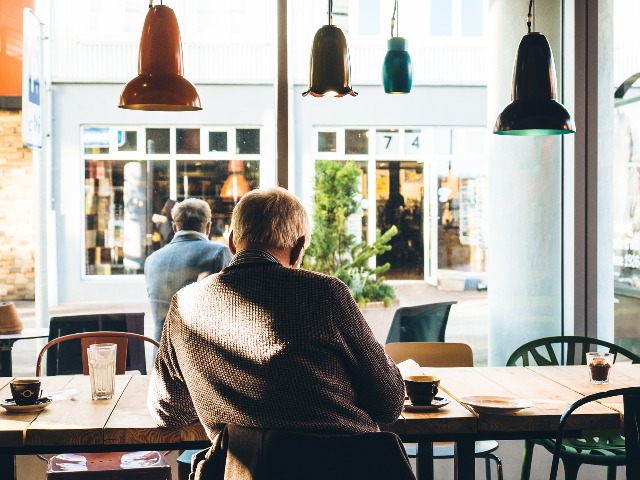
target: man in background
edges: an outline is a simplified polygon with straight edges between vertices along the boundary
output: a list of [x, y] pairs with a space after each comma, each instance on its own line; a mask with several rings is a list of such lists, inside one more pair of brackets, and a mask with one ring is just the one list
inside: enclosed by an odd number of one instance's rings
[[172, 210], [174, 236], [170, 243], [152, 254], [146, 259], [144, 267], [145, 278], [155, 327], [154, 338], [160, 341], [165, 320], [173, 295], [181, 288], [210, 274], [218, 272], [229, 264], [231, 257], [230, 248], [220, 243], [211, 242], [208, 238], [211, 226], [211, 211], [209, 206], [204, 200], [189, 198], [175, 205]]

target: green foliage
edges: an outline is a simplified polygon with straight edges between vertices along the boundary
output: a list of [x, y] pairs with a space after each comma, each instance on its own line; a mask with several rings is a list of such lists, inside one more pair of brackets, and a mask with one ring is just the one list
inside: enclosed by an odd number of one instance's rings
[[358, 211], [361, 197], [358, 187], [362, 173], [361, 169], [352, 163], [342, 164], [332, 161], [317, 161], [316, 166], [316, 179], [313, 198], [313, 216], [314, 226], [309, 247], [305, 252], [304, 268], [335, 276], [346, 283], [360, 306], [368, 302], [381, 301], [388, 305], [396, 298], [394, 289], [386, 283], [382, 274], [390, 268], [389, 263], [376, 267], [369, 267], [370, 259], [391, 249], [388, 243], [397, 232], [397, 228], [393, 226], [382, 235], [378, 230], [375, 242], [371, 245], [357, 241], [356, 236], [348, 234], [347, 219]]

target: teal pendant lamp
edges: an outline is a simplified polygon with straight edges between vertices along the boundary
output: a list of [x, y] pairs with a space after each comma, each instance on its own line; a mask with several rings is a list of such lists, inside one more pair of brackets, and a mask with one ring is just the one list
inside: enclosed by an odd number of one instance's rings
[[316, 97], [330, 96], [337, 97], [342, 97], [346, 95], [356, 96], [350, 85], [350, 60], [346, 37], [340, 28], [332, 24], [332, 0], [328, 0], [328, 16], [329, 24], [320, 28], [315, 35], [313, 42], [310, 63], [310, 72], [309, 89], [302, 94], [302, 96], [310, 95]]
[[[397, 20], [398, 16], [398, 0], [395, 0], [394, 11], [391, 21], [391, 37], [388, 41], [388, 51], [384, 60], [382, 72], [383, 85], [385, 93], [392, 94], [405, 94], [411, 91], [413, 75], [413, 68], [411, 58], [407, 50], [407, 39], [398, 36]], [[394, 36], [394, 28], [395, 26], [396, 36]]]
[[545, 36], [537, 32], [531, 32], [533, 0], [530, 0], [527, 19], [528, 33], [522, 39], [518, 48], [514, 64], [511, 96], [512, 102], [504, 108], [495, 122], [493, 133], [501, 135], [532, 136], [569, 134], [575, 132], [575, 126], [571, 115], [563, 105], [556, 101], [556, 78], [553, 55], [549, 44]]

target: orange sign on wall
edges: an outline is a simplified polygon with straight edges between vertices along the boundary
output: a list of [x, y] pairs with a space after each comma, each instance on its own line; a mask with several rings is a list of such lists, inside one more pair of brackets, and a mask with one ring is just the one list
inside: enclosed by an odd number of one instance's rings
[[34, 0], [0, 0], [0, 96], [22, 96], [22, 38], [23, 12], [24, 8], [34, 9]]

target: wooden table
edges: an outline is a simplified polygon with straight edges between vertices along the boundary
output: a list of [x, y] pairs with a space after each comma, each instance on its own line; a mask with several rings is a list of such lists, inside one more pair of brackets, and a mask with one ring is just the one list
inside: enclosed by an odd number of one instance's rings
[[[437, 412], [427, 413], [403, 412], [399, 420], [382, 428], [400, 435], [405, 442], [419, 442], [418, 478], [431, 478], [431, 468], [430, 446], [433, 441], [456, 441], [456, 479], [475, 480], [474, 441], [486, 439], [554, 438], [561, 415], [571, 403], [587, 394], [619, 387], [640, 385], [640, 366], [616, 364], [612, 369], [610, 385], [589, 385], [586, 367], [523, 367], [425, 368], [425, 373], [440, 376], [442, 393], [452, 399], [451, 403]], [[0, 479], [15, 478], [15, 455], [41, 453], [205, 448], [209, 441], [201, 425], [195, 424], [179, 430], [158, 429], [147, 411], [146, 402], [149, 377], [142, 375], [117, 375], [115, 396], [112, 400], [94, 401], [90, 400], [88, 375], [42, 377], [44, 393], [72, 389], [78, 390], [77, 400], [57, 400], [39, 414], [9, 414], [0, 407]], [[582, 407], [573, 415], [568, 426], [570, 436], [579, 436], [584, 429], [615, 429], [621, 427], [622, 398], [613, 398]], [[502, 395], [532, 400], [534, 406], [514, 414], [505, 415], [477, 414], [457, 400], [468, 395]], [[0, 378], [0, 398], [9, 398], [9, 377]]]
[[[441, 368], [423, 368], [424, 373], [441, 377], [441, 391], [453, 400], [450, 405], [434, 413], [413, 413], [403, 412], [400, 420], [385, 428], [397, 433], [406, 441], [419, 441], [419, 447], [427, 450], [426, 458], [418, 458], [418, 479], [433, 479], [433, 466], [431, 460], [429, 441], [456, 441], [456, 478], [475, 480], [474, 441], [491, 439], [500, 440], [535, 438], [555, 438], [560, 416], [575, 401], [587, 394], [628, 386], [640, 386], [640, 365], [618, 364], [612, 369], [610, 385], [593, 385], [589, 383], [586, 366]], [[573, 414], [567, 427], [568, 436], [579, 437], [584, 429], [619, 429], [622, 425], [623, 406], [621, 397], [614, 397], [598, 403], [587, 404]], [[479, 414], [458, 402], [460, 398], [473, 395], [500, 395], [528, 399], [534, 403], [533, 407], [508, 415]]]

